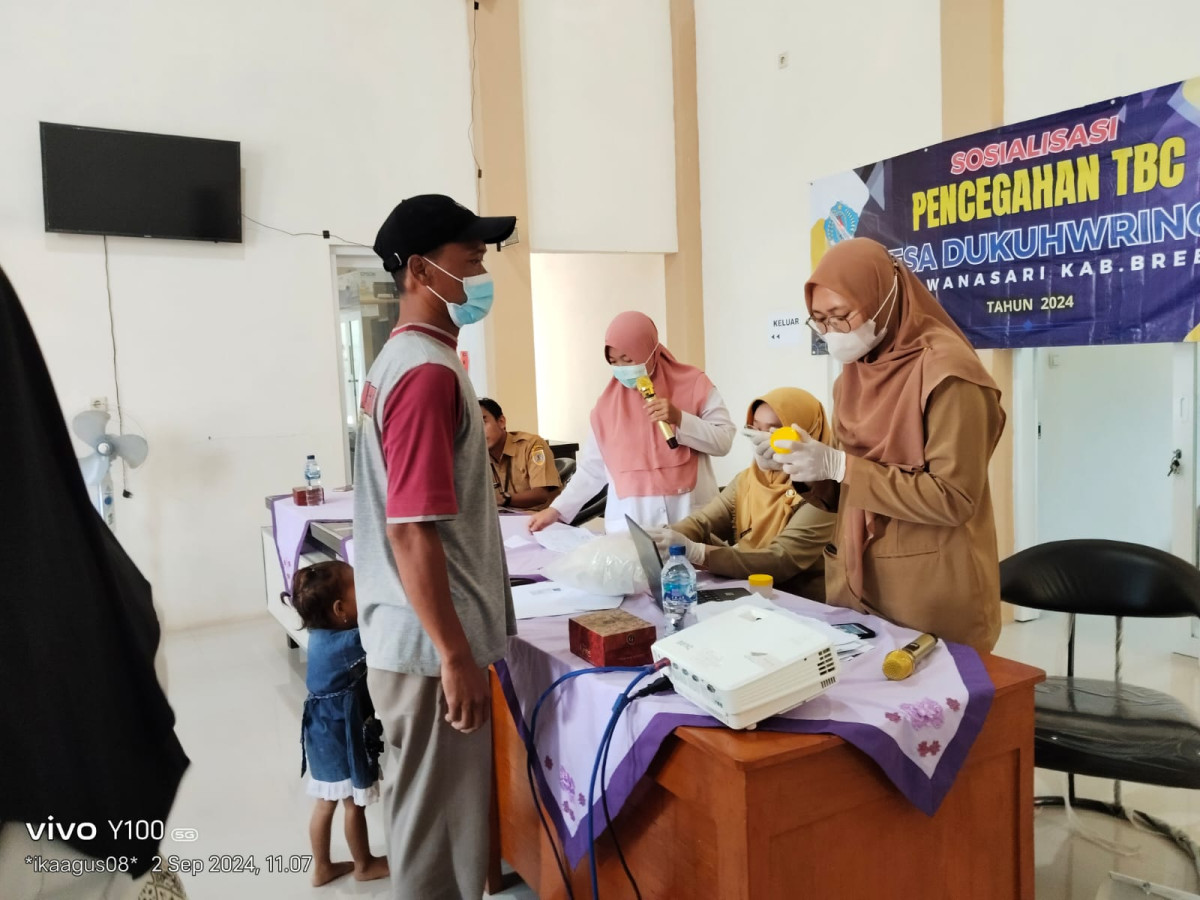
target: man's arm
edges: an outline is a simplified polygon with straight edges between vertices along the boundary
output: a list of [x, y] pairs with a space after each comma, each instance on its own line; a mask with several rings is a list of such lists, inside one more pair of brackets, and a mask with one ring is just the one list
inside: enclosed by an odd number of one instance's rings
[[490, 709], [490, 699], [486, 671], [477, 665], [451, 598], [444, 550], [435, 522], [423, 521], [387, 525], [387, 535], [407, 599], [436, 648], [441, 660], [441, 676], [448, 707], [447, 720], [453, 727], [468, 733], [486, 724]]
[[524, 479], [514, 479], [514, 490], [510, 497], [507, 505], [512, 508], [521, 509], [543, 507], [549, 504], [557, 495], [562, 486], [561, 478], [556, 467], [553, 455], [547, 443], [538, 436], [520, 445], [524, 453]]
[[542, 506], [552, 502], [558, 489], [549, 487], [536, 487], [512, 494], [507, 505], [513, 508], [522, 509]]

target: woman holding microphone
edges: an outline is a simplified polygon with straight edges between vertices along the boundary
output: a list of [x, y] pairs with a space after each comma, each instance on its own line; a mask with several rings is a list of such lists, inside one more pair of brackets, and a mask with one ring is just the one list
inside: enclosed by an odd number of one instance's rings
[[[591, 412], [589, 434], [579, 456], [576, 473], [550, 506], [531, 517], [530, 530], [538, 531], [557, 521], [571, 522], [587, 502], [607, 484], [605, 523], [607, 532], [626, 531], [626, 514], [644, 528], [653, 528], [683, 519], [718, 495], [710, 457], [728, 453], [737, 429], [720, 395], [702, 370], [679, 362], [660, 342], [654, 322], [642, 312], [628, 311], [616, 316], [605, 333], [605, 356], [614, 373]], [[652, 382], [654, 399], [644, 397], [637, 383], [646, 377]], [[677, 447], [668, 445], [667, 431], [673, 434]]]

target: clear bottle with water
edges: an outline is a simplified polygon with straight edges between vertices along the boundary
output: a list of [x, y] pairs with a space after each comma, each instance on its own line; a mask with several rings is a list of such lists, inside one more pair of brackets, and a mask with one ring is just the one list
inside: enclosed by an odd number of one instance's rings
[[304, 471], [304, 476], [307, 487], [311, 488], [320, 486], [321, 476], [321, 471], [314, 454], [307, 455]]
[[669, 557], [663, 568], [661, 577], [664, 615], [672, 632], [678, 629], [683, 618], [695, 605], [697, 598], [697, 578], [695, 570], [685, 554], [685, 548], [681, 545], [672, 545], [669, 550]]

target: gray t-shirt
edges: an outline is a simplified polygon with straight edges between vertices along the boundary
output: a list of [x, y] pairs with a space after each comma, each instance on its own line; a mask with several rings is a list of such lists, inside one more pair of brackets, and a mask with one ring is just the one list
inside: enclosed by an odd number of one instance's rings
[[355, 581], [361, 633], [369, 667], [432, 677], [440, 674], [440, 656], [407, 599], [386, 532], [389, 523], [435, 521], [445, 552], [451, 597], [478, 666], [488, 665], [504, 657], [508, 635], [517, 633], [487, 448], [476, 395], [458, 357], [454, 337], [432, 326], [417, 324], [397, 328], [372, 365], [363, 390], [355, 465]]

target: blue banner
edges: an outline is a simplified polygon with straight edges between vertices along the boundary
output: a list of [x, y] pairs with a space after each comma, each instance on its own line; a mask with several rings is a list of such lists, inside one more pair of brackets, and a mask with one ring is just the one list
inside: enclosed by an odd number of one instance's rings
[[1200, 340], [1200, 83], [1200, 78], [961, 138], [823, 179], [812, 184], [812, 251], [814, 267], [829, 246], [854, 235], [875, 238], [904, 261], [932, 291], [977, 348], [999, 348], [1191, 341]]

